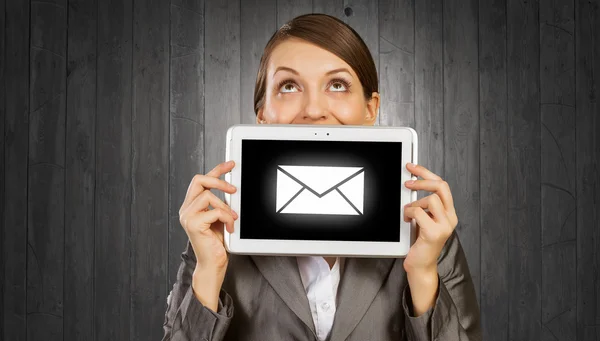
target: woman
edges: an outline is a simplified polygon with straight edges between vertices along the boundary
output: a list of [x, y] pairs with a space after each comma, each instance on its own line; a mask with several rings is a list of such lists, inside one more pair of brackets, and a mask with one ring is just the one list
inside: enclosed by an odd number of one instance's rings
[[[210, 188], [233, 194], [237, 189], [219, 178], [236, 166], [230, 161], [217, 166], [206, 175], [196, 175], [190, 185], [180, 211], [180, 222], [190, 238], [172, 291], [169, 297], [164, 326], [164, 340], [424, 340], [480, 340], [479, 312], [473, 285], [463, 251], [454, 230], [458, 222], [449, 187], [440, 177], [421, 166], [406, 165], [410, 172], [423, 178], [405, 186], [414, 190], [424, 190], [434, 193], [406, 206], [404, 220], [415, 218], [419, 227], [418, 238], [405, 259], [371, 259], [324, 257], [277, 257], [228, 255], [223, 245], [223, 229], [232, 232], [237, 214], [213, 194]], [[297, 17], [279, 29], [267, 44], [259, 67], [254, 98], [257, 123], [374, 125], [380, 102], [375, 65], [367, 47], [357, 33], [342, 21], [328, 15], [312, 14]]]

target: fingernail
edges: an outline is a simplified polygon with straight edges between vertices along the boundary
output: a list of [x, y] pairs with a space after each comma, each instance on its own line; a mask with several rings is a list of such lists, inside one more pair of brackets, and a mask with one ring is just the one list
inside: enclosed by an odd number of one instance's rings
[[411, 167], [415, 165], [409, 162], [410, 163], [406, 163], [408, 164], [406, 165]]
[[238, 219], [239, 216], [238, 215], [235, 211], [231, 210], [232, 213], [234, 217], [234, 219]]
[[408, 185], [412, 185], [414, 182], [414, 180], [408, 180], [410, 181], [406, 181], [405, 184]]
[[230, 166], [234, 164], [234, 162], [235, 161], [231, 160], [227, 162], [227, 165]]

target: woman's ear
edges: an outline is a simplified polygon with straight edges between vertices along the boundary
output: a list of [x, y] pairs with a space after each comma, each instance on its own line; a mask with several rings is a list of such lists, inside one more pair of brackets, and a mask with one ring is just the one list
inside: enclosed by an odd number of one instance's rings
[[380, 104], [380, 96], [377, 92], [373, 92], [370, 99], [367, 102], [366, 112], [365, 119], [365, 125], [373, 125], [376, 121], [379, 110]]
[[262, 124], [266, 123], [264, 119], [264, 108], [262, 108], [258, 110], [256, 117], [256, 123], [258, 124]]

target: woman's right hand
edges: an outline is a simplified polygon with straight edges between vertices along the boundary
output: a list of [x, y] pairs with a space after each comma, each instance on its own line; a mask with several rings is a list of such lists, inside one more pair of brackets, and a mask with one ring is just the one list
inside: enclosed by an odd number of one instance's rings
[[[218, 296], [224, 277], [228, 261], [227, 253], [224, 244], [224, 225], [229, 233], [233, 233], [233, 225], [238, 216], [229, 206], [212, 193], [209, 189], [217, 189], [230, 194], [237, 190], [234, 186], [218, 177], [229, 172], [234, 166], [234, 161], [229, 161], [218, 165], [211, 171], [205, 175], [199, 174], [195, 175], [190, 184], [184, 201], [179, 211], [180, 223], [186, 232], [194, 251], [197, 261], [193, 277], [193, 286], [196, 297], [205, 305], [216, 311], [218, 300]], [[209, 210], [209, 205], [213, 208]]]

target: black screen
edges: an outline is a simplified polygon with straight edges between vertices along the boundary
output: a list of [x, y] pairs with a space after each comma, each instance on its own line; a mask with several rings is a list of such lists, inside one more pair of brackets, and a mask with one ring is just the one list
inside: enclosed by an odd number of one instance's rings
[[[240, 230], [240, 239], [367, 241], [399, 242], [400, 238], [400, 206], [402, 142], [296, 141], [266, 140], [246, 140], [242, 141], [241, 211], [240, 215], [243, 226]], [[313, 186], [315, 175], [319, 176], [319, 170], [327, 170], [328, 178], [320, 187]], [[286, 195], [280, 194], [285, 183], [291, 190]], [[297, 203], [310, 203], [315, 205], [305, 209]], [[339, 212], [330, 215], [332, 207], [339, 207]], [[315, 166], [338, 167], [359, 167], [355, 168], [320, 168]], [[309, 177], [306, 169], [313, 169]], [[312, 214], [316, 210], [320, 210], [319, 214]], [[356, 198], [362, 194], [362, 200]]]

